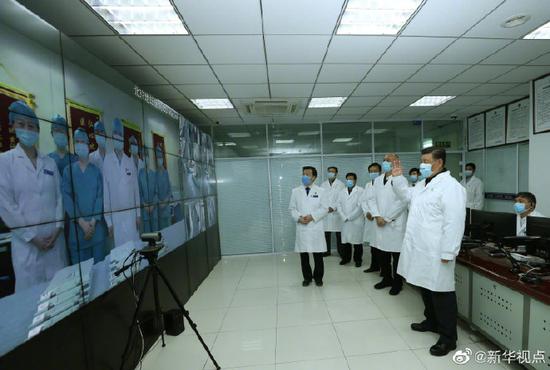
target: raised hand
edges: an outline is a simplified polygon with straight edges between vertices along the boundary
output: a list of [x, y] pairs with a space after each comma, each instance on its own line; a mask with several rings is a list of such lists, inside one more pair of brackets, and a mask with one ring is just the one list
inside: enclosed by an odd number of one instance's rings
[[403, 175], [403, 169], [401, 165], [401, 163], [399, 159], [397, 159], [393, 161], [392, 173], [391, 171], [391, 173], [393, 177], [395, 177]]

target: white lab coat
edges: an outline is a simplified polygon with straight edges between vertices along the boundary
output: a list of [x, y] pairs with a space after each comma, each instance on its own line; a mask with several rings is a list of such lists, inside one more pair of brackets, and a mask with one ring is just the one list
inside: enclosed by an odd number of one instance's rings
[[369, 193], [368, 206], [373, 217], [382, 216], [387, 224], [381, 227], [376, 224], [376, 241], [373, 246], [383, 251], [390, 252], [400, 252], [405, 231], [407, 219], [407, 203], [399, 198], [393, 190], [392, 184], [393, 180], [392, 176], [388, 176], [386, 184], [384, 184], [384, 174], [375, 179], [373, 187], [373, 191]]
[[67, 265], [67, 258], [63, 232], [61, 231], [53, 247], [45, 252], [38, 249], [31, 241], [36, 236], [49, 236], [59, 228], [63, 228], [64, 218], [60, 181], [60, 176], [54, 160], [46, 155], [38, 154], [35, 168], [19, 144], [14, 148], [0, 155], [0, 216], [4, 222], [11, 230], [12, 237], [11, 241], [12, 261], [16, 279], [15, 290], [17, 292], [35, 285], [52, 279], [55, 273]]
[[349, 194], [347, 189], [341, 190], [338, 196], [337, 201], [338, 212], [344, 222], [342, 228], [342, 243], [362, 244], [363, 240], [364, 224], [364, 218], [360, 202], [364, 189], [356, 185]]
[[114, 240], [114, 248], [131, 241], [139, 243], [140, 239], [139, 233], [136, 223], [137, 217], [140, 217], [140, 200], [137, 176], [137, 170], [132, 159], [123, 153], [120, 162], [115, 152], [109, 152], [105, 157], [103, 170], [104, 198], [104, 214], [106, 222], [109, 227], [113, 226]]
[[[331, 185], [328, 179], [321, 184], [321, 188], [323, 188], [328, 197], [329, 201], [329, 206], [336, 210], [337, 208], [338, 196], [342, 190], [347, 189], [344, 183], [338, 179], [335, 179]], [[343, 221], [340, 214], [337, 212], [332, 212], [327, 215], [324, 220], [324, 231], [329, 232], [341, 232], [342, 230]]]
[[[101, 156], [99, 149], [96, 149], [96, 150], [90, 153], [89, 158], [90, 163], [94, 164], [102, 173], [103, 169], [104, 157]], [[107, 155], [107, 154], [108, 153], [104, 154]]]
[[[466, 206], [466, 192], [463, 186], [451, 176], [450, 171], [435, 176], [429, 184], [425, 187], [425, 180], [421, 180], [415, 187], [409, 187], [406, 179], [402, 176], [394, 178], [394, 189], [401, 199], [409, 202], [409, 215], [397, 272], [406, 279], [408, 283], [434, 291], [446, 292], [455, 290], [455, 279], [454, 275], [455, 259], [459, 252], [464, 231]], [[441, 259], [450, 260], [444, 264]]]
[[463, 179], [461, 183], [466, 189], [467, 195], [467, 203], [466, 208], [478, 210], [482, 210], [484, 203], [484, 186], [482, 181], [473, 174], [468, 181], [468, 179]]
[[[302, 252], [314, 253], [321, 252], [326, 252], [326, 243], [324, 235], [324, 226], [323, 219], [328, 213], [329, 201], [324, 189], [314, 184], [311, 184], [309, 195], [306, 195], [305, 185], [293, 189], [291, 195], [289, 207], [292, 218], [296, 225], [295, 252], [301, 253]], [[299, 217], [310, 215], [313, 217], [313, 221], [306, 225], [298, 223]]]
[[373, 247], [376, 243], [376, 233], [377, 225], [375, 220], [368, 220], [366, 217], [368, 212], [372, 214], [368, 206], [368, 200], [374, 190], [373, 184], [375, 180], [371, 180], [366, 183], [362, 196], [360, 200], [360, 204], [363, 212], [364, 222], [363, 241], [367, 243]]
[[546, 217], [539, 212], [535, 210], [528, 215], [528, 216], [523, 218], [519, 215], [517, 215], [516, 230], [516, 235], [519, 236], [526, 236], [527, 222], [527, 217]]

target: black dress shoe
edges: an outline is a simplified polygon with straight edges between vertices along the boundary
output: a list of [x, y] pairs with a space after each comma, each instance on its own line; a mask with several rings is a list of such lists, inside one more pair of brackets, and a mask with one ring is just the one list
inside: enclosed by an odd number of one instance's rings
[[323, 257], [326, 257], [331, 256], [331, 252], [325, 252], [323, 255]]
[[392, 285], [392, 286], [389, 292], [390, 295], [395, 295], [399, 294], [399, 293], [402, 289], [402, 285]]
[[457, 348], [456, 343], [452, 344], [450, 344], [442, 342], [438, 342], [430, 348], [430, 354], [434, 356], [438, 356], [439, 357], [447, 355], [449, 352], [454, 350]]
[[387, 287], [391, 287], [392, 286], [392, 282], [391, 280], [387, 280], [383, 279], [383, 280], [376, 284], [374, 286], [375, 289], [382, 289]]
[[376, 268], [371, 266], [372, 267], [367, 268], [369, 269], [364, 270], [365, 273], [376, 272], [380, 271], [380, 268]]
[[311, 284], [311, 280], [305, 280], [302, 282], [302, 286], [305, 287], [309, 286]]
[[341, 260], [339, 264], [342, 265], [346, 265], [346, 264], [350, 262], [348, 261], [346, 261], [342, 260], [342, 262]]
[[430, 331], [436, 333], [438, 333], [436, 328], [428, 325], [426, 322], [427, 321], [424, 321], [420, 323], [412, 323], [411, 326], [410, 326], [413, 331], [424, 332]]
[[316, 286], [321, 287], [323, 286], [323, 282], [321, 281], [317, 281], [315, 282]]
[[355, 267], [361, 267], [362, 265], [362, 263], [360, 262], [356, 262], [355, 265]]

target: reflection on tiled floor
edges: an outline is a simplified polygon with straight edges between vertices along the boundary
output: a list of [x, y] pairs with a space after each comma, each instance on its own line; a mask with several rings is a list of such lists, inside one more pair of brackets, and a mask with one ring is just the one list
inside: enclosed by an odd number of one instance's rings
[[[387, 289], [380, 291], [373, 289], [373, 285], [381, 279], [376, 273], [364, 274], [362, 268], [338, 265], [339, 259], [335, 257], [326, 257], [324, 287], [309, 286], [303, 289], [299, 260], [296, 254], [282, 255], [243, 256], [223, 258], [195, 293], [186, 306], [222, 369], [275, 370], [290, 370], [441, 369], [463, 368], [470, 369], [503, 369], [504, 365], [477, 364], [474, 360], [465, 365], [453, 364], [452, 353], [442, 359], [430, 356], [427, 349], [437, 341], [436, 334], [412, 332], [409, 327], [411, 322], [422, 320], [423, 305], [418, 292], [408, 285], [398, 296], [390, 296]], [[168, 337], [166, 348], [156, 345], [143, 360], [143, 370], [165, 370], [180, 369], [191, 370], [214, 369], [194, 334], [186, 325], [186, 331], [178, 337]], [[459, 347], [485, 351], [491, 345], [464, 327], [459, 327]]]

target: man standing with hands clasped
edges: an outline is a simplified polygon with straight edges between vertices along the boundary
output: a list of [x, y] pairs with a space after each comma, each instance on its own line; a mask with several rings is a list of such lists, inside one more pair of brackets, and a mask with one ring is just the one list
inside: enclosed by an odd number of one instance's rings
[[[306, 288], [314, 278], [317, 286], [322, 286], [323, 282], [324, 268], [323, 255], [326, 251], [326, 244], [324, 234], [324, 226], [322, 221], [329, 211], [328, 201], [325, 190], [313, 184], [317, 177], [317, 172], [316, 168], [309, 166], [303, 167], [302, 186], [296, 187], [292, 191], [289, 208], [292, 218], [296, 224], [296, 229], [295, 252], [300, 253], [302, 273], [304, 279], [302, 285]], [[309, 253], [313, 254], [314, 261], [315, 265], [313, 273], [312, 272], [309, 260]]]
[[466, 189], [456, 181], [445, 167], [446, 153], [444, 149], [431, 147], [422, 150], [422, 161], [420, 171], [423, 178], [415, 187], [409, 187], [399, 161], [394, 162], [392, 171], [394, 191], [401, 199], [409, 204], [409, 216], [406, 228], [398, 271], [410, 284], [420, 287], [422, 297], [425, 307], [425, 321], [411, 324], [411, 329], [420, 332], [431, 331], [439, 334], [440, 338], [430, 349], [430, 353], [435, 356], [443, 356], [456, 348], [457, 334], [457, 308], [454, 273], [455, 259], [459, 252], [465, 225], [466, 199]]

